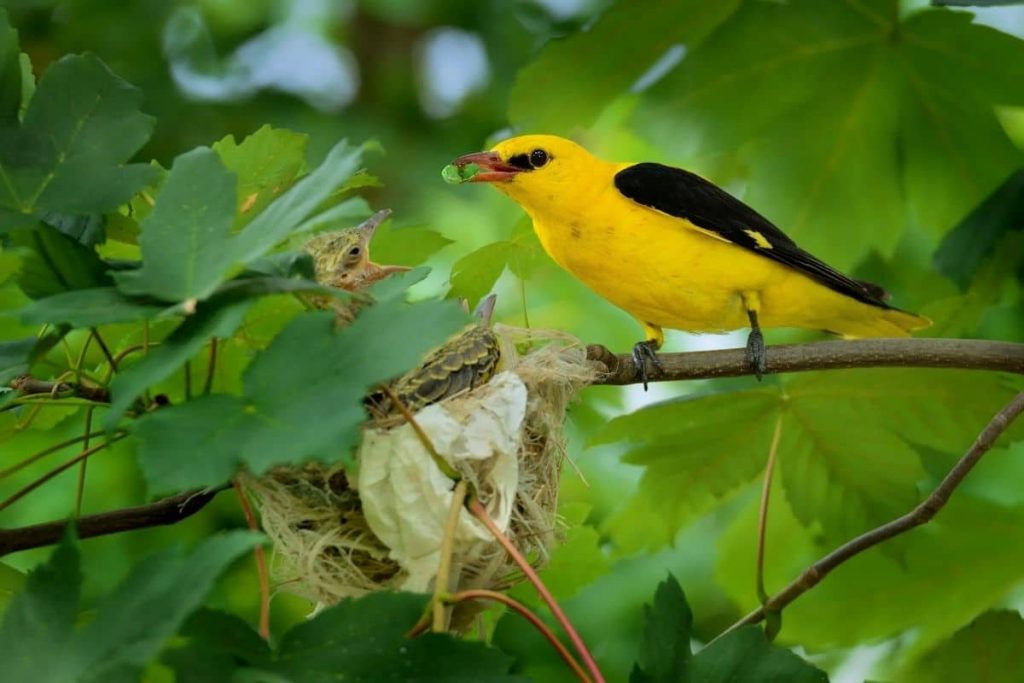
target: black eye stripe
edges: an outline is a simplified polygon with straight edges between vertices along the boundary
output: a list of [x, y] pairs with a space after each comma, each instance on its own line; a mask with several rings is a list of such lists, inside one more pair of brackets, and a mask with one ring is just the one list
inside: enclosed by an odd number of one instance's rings
[[509, 158], [507, 162], [510, 165], [525, 170], [531, 170], [532, 168], [528, 155], [524, 153], [515, 155]]

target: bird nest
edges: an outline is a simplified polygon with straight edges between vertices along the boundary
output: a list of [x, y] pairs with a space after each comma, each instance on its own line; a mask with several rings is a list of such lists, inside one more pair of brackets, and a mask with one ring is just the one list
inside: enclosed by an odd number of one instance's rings
[[[432, 458], [423, 439], [405, 419], [378, 416], [365, 425], [354, 468], [316, 464], [276, 468], [262, 477], [244, 476], [244, 483], [258, 501], [264, 529], [274, 542], [274, 572], [280, 588], [325, 604], [379, 590], [429, 591], [435, 580], [455, 485]], [[566, 408], [576, 392], [594, 379], [595, 372], [586, 360], [586, 348], [569, 335], [497, 325], [492, 329], [501, 347], [501, 362], [485, 380], [415, 411], [414, 419], [438, 454], [469, 483], [471, 489], [512, 543], [538, 568], [545, 565], [559, 535], [556, 513], [559, 480], [565, 455], [563, 429]], [[522, 575], [483, 525], [463, 509], [454, 532], [449, 592], [479, 587], [502, 591], [521, 581]]]

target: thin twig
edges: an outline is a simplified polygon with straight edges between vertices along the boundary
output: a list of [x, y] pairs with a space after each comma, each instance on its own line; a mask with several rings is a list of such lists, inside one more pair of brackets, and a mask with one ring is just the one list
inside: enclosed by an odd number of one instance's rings
[[[759, 512], [757, 542], [756, 575], [756, 588], [759, 599], [763, 605], [767, 602], [768, 596], [764, 584], [764, 563], [766, 543], [766, 531], [772, 482], [781, 437], [783, 421], [783, 414], [781, 411], [777, 417], [765, 469]], [[781, 628], [781, 612], [767, 610], [765, 634], [769, 641], [773, 641]]]
[[541, 598], [547, 605], [556, 619], [565, 631], [587, 668], [596, 683], [604, 683], [604, 679], [592, 655], [566, 615], [538, 575], [526, 559], [497, 526], [491, 518], [478, 498], [473, 498], [469, 504], [469, 509], [489, 530], [509, 554], [534, 586]]
[[217, 358], [218, 345], [218, 341], [215, 336], [210, 342], [207, 370], [202, 391], [203, 395], [209, 395], [212, 389]]
[[1021, 392], [999, 411], [985, 427], [972, 445], [929, 496], [908, 513], [861, 535], [840, 546], [811, 565], [796, 579], [762, 605], [728, 628], [721, 636], [743, 626], [757, 623], [765, 618], [765, 610], [781, 610], [818, 583], [830, 572], [851, 558], [872, 547], [930, 521], [944, 507], [955, 490], [971, 470], [992, 447], [999, 436], [1024, 410], [1024, 392]]
[[[81, 516], [81, 511], [83, 503], [88, 461], [83, 459], [79, 467], [79, 473], [76, 490], [75, 507], [74, 517], [77, 518]], [[88, 407], [85, 413], [85, 432], [83, 442], [83, 450], [88, 450], [94, 407]]]
[[70, 438], [46, 448], [3, 470], [0, 470], [0, 479], [3, 479], [34, 463], [45, 456], [63, 449], [67, 447], [86, 440], [92, 437], [101, 435], [103, 431], [98, 431]]
[[[798, 344], [768, 346], [767, 351], [767, 367], [764, 374], [866, 367], [918, 367], [976, 369], [1002, 371], [1024, 374], [1024, 344], [981, 340], [945, 339], [862, 339], [858, 340], [836, 340]], [[690, 380], [754, 375], [744, 349], [657, 354], [664, 370], [651, 369], [648, 381]], [[602, 345], [587, 346], [588, 359], [600, 362], [608, 372], [597, 379], [595, 384], [624, 385], [641, 383], [630, 355], [613, 353]]]
[[29, 376], [25, 375], [12, 380], [8, 386], [17, 391], [24, 397], [39, 395], [47, 395], [52, 397], [55, 393], [63, 397], [78, 397], [100, 403], [109, 403], [109, 391], [103, 387], [94, 387], [86, 385], [61, 382], [39, 380]]
[[91, 448], [84, 450], [76, 456], [25, 486], [0, 503], [0, 511], [4, 510], [37, 488], [69, 468], [127, 436], [124, 431], [111, 437], [106, 441]]
[[454, 487], [452, 500], [443, 535], [440, 550], [440, 560], [437, 574], [435, 580], [433, 611], [432, 630], [439, 633], [444, 631], [446, 627], [446, 610], [441, 597], [449, 591], [448, 587], [454, 543], [459, 517], [466, 495], [468, 487], [467, 482], [461, 478]]
[[113, 371], [117, 372], [117, 362], [99, 332], [97, 328], [93, 327], [90, 330], [99, 347], [100, 347], [110, 366]]
[[482, 589], [472, 589], [459, 592], [449, 596], [445, 602], [454, 603], [469, 599], [477, 599], [490, 600], [504, 604], [528, 620], [552, 646], [562, 658], [572, 669], [578, 678], [585, 683], [591, 683], [592, 679], [547, 625], [523, 604], [500, 592]]
[[[176, 523], [191, 516], [203, 508], [220, 492], [226, 489], [231, 485], [225, 484], [218, 487], [202, 490], [192, 490], [148, 504], [80, 517], [76, 522], [78, 536], [82, 539]], [[64, 535], [67, 520], [56, 520], [40, 524], [12, 529], [0, 529], [0, 556], [57, 543]]]
[[772, 481], [781, 436], [783, 415], [781, 411], [777, 418], [770, 446], [764, 474], [758, 521], [756, 573], [756, 587], [758, 596], [762, 603], [767, 602], [768, 596], [765, 590], [763, 577], [766, 529]]
[[[265, 553], [263, 545], [256, 545], [253, 550], [257, 571], [260, 595], [260, 607], [258, 631], [263, 639], [269, 641], [270, 637], [270, 584]], [[236, 493], [249, 529], [253, 531], [260, 531], [260, 526], [242, 485], [237, 476], [233, 481], [233, 487]]]

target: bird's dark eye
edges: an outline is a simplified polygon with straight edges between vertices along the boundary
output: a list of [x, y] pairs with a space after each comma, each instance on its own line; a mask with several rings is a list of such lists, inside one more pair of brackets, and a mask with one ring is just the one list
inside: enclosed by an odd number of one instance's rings
[[359, 256], [360, 252], [361, 252], [360, 247], [356, 246], [356, 247], [351, 248], [348, 253], [349, 256], [354, 257]]
[[535, 149], [530, 154], [530, 164], [535, 168], [539, 168], [545, 165], [549, 159], [548, 154], [542, 149]]

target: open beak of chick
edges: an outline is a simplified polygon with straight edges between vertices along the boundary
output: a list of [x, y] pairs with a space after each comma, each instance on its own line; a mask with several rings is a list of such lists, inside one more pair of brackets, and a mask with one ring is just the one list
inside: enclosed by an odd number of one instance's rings
[[511, 165], [502, 160], [499, 154], [492, 152], [479, 152], [460, 156], [443, 169], [442, 176], [447, 183], [454, 184], [469, 182], [508, 182], [523, 169]]
[[378, 211], [357, 227], [358, 239], [355, 245], [344, 258], [337, 268], [338, 276], [344, 271], [350, 275], [340, 280], [341, 288], [351, 291], [364, 288], [395, 273], [408, 271], [410, 267], [394, 265], [381, 265], [370, 260], [370, 243], [378, 228], [391, 214], [391, 209], [383, 209]]

